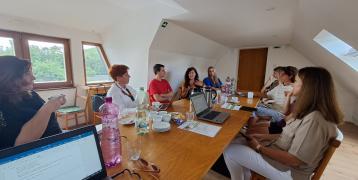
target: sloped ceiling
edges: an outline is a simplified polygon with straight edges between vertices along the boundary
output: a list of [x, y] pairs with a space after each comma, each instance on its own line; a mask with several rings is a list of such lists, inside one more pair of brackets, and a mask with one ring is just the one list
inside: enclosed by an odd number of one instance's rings
[[313, 41], [314, 36], [323, 29], [327, 30], [357, 49], [358, 49], [358, 0], [352, 0], [225, 0], [59, 0], [0, 0], [0, 14], [16, 16], [59, 25], [98, 33], [102, 33], [114, 26], [120, 25], [123, 19], [134, 19], [139, 14], [149, 14], [168, 19], [185, 28], [226, 46], [236, 48], [245, 47], [290, 44], [315, 64], [328, 68], [343, 85], [358, 95], [358, 73], [340, 61]]
[[92, 32], [101, 33], [105, 32], [112, 27], [121, 23], [121, 20], [136, 17], [134, 16], [145, 14], [158, 15], [166, 17], [180, 14], [186, 12], [186, 10], [182, 8], [173, 0], [0, 0], [0, 14], [13, 16], [16, 17], [20, 17], [71, 28]]
[[292, 23], [293, 17], [297, 3], [296, 0], [210, 0], [176, 0], [176, 2], [184, 8], [188, 10], [188, 13], [169, 18], [169, 19], [182, 26], [194, 32], [201, 34], [226, 46], [235, 48], [253, 46], [265, 46], [286, 44], [290, 43], [293, 24]]
[[220, 59], [228, 50], [228, 48], [216, 42], [194, 33], [186, 29], [181, 27], [170, 21], [166, 20], [162, 22], [168, 22], [168, 25], [165, 27], [159, 27], [159, 28], [152, 42], [150, 49], [178, 53], [198, 57], [203, 57], [209, 59]]
[[323, 29], [325, 29], [349, 44], [356, 49], [358, 49], [358, 13], [357, 9], [358, 5], [358, 0], [300, 0], [298, 6], [294, 27], [292, 42], [292, 46], [308, 58], [315, 64], [329, 69], [340, 82], [355, 94], [358, 95], [358, 72], [357, 72], [331, 54], [314, 41], [313, 38]]

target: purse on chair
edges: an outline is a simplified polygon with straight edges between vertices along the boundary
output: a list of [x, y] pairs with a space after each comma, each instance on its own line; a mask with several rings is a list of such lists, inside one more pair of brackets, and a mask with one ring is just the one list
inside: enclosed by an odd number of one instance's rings
[[91, 96], [93, 97], [91, 97], [92, 103], [92, 109], [94, 113], [94, 117], [93, 124], [96, 124], [96, 119], [100, 118], [99, 110], [100, 106], [104, 104], [106, 95], [107, 95], [107, 91], [105, 86], [102, 85], [105, 92], [106, 93], [99, 93], [98, 87], [97, 89], [97, 93]]

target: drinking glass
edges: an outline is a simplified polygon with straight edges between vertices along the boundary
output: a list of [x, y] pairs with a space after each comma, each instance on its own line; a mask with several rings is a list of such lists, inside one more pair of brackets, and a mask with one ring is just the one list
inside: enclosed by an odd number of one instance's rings
[[193, 121], [195, 119], [195, 115], [194, 112], [186, 112], [186, 120], [189, 121]]
[[140, 158], [141, 150], [141, 139], [139, 136], [136, 140], [132, 141], [128, 141], [128, 152], [130, 160], [136, 161], [137, 160]]

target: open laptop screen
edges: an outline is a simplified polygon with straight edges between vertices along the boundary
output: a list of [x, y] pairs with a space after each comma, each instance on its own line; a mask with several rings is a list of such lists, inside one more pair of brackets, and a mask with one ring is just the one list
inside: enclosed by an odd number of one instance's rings
[[4, 157], [2, 153], [0, 157], [0, 180], [46, 180], [50, 179], [54, 180], [73, 179], [89, 179], [102, 171], [101, 158], [98, 151], [94, 131], [84, 131], [83, 133], [60, 139], [50, 143], [46, 143], [40, 146], [36, 146], [36, 148], [29, 148], [25, 151], [21, 151], [13, 155]]
[[205, 93], [199, 93], [192, 95], [190, 98], [193, 104], [196, 114], [200, 114], [201, 113], [209, 108], [206, 101], [204, 94]]

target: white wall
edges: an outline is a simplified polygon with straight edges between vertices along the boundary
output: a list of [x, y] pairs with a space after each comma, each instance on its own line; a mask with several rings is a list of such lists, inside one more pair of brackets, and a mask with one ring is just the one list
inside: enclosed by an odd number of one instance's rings
[[168, 24], [164, 27], [159, 26], [150, 48], [150, 49], [154, 49], [169, 52], [173, 52], [175, 53], [188, 55], [190, 56], [201, 57], [209, 59], [218, 59], [222, 57], [226, 52], [228, 48], [218, 43], [203, 36], [188, 30], [178, 25], [171, 21], [164, 20], [160, 23], [167, 22]]
[[[0, 15], [0, 29], [31, 33], [36, 34], [70, 39], [70, 46], [73, 74], [74, 82], [75, 86], [81, 85], [85, 84], [83, 63], [82, 48], [82, 41], [101, 43], [101, 39], [98, 34], [72, 29], [50, 24], [31, 20], [29, 19], [8, 16]], [[68, 101], [65, 105], [69, 105], [74, 103], [74, 89], [60, 89], [62, 90], [48, 91], [40, 91], [39, 93], [46, 101], [47, 97], [59, 94], [66, 94]]]
[[[290, 65], [299, 68], [310, 66], [317, 66], [304, 56], [289, 45], [285, 45], [278, 48], [269, 47], [268, 52], [267, 62], [266, 69], [266, 75], [265, 79], [267, 79], [272, 73], [273, 68], [277, 66], [286, 66]], [[357, 122], [358, 118], [358, 113], [354, 111], [358, 104], [357, 99], [354, 93], [350, 92], [345, 86], [342, 86], [333, 73], [332, 75], [335, 82], [338, 102], [342, 110], [345, 115], [345, 121], [350, 121], [358, 124]], [[219, 60], [216, 64], [217, 71], [219, 76], [229, 75], [237, 78], [237, 71], [239, 62], [238, 57], [239, 50], [227, 54], [223, 59]], [[357, 120], [354, 122], [353, 119]]]
[[[298, 69], [309, 66], [320, 66], [320, 64], [315, 64], [305, 57], [300, 53], [290, 46], [286, 45], [287, 46], [281, 46], [281, 48], [277, 48], [270, 47], [268, 52], [268, 56], [266, 70], [266, 80], [272, 73], [274, 67], [279, 66], [287, 66], [289, 65], [297, 67]], [[331, 73], [335, 82], [337, 96], [339, 104], [342, 110], [345, 115], [345, 121], [353, 121], [354, 110], [354, 106], [356, 102], [356, 96], [345, 87], [338, 81], [337, 77], [333, 76], [336, 74]]]
[[273, 72], [273, 69], [278, 66], [293, 66], [298, 68], [299, 69], [303, 67], [310, 66], [314, 66], [314, 65], [311, 61], [307, 60], [304, 56], [295, 50], [295, 49], [288, 45], [282, 45], [284, 46], [279, 46], [280, 48], [269, 47], [267, 59], [265, 81], [268, 79]]
[[227, 50], [223, 57], [222, 57], [215, 63], [214, 67], [216, 68], [217, 76], [224, 82], [226, 77], [229, 76], [230, 78], [234, 78], [235, 80], [234, 86], [236, 87], [238, 72], [238, 64], [239, 66], [238, 59], [239, 52], [237, 49], [231, 48]]
[[150, 50], [150, 59], [152, 59], [149, 64], [149, 73], [148, 77], [151, 79], [155, 76], [152, 68], [156, 63], [161, 64], [165, 65], [165, 66], [168, 71], [166, 80], [167, 79], [171, 85], [175, 92], [180, 86], [183, 81], [184, 83], [184, 78], [185, 72], [187, 68], [192, 66], [196, 68], [198, 72], [200, 80], [203, 80], [207, 75], [207, 70], [208, 66], [214, 65], [217, 60], [204, 58], [169, 52], [154, 50]]
[[200, 35], [181, 27], [170, 21], [166, 21], [169, 23], [165, 28], [159, 27], [150, 48], [148, 71], [148, 81], [154, 77], [153, 69], [153, 65], [158, 63], [165, 65], [168, 70], [167, 78], [171, 85], [175, 92], [184, 80], [184, 75], [187, 68], [192, 66], [197, 69], [200, 79], [203, 80], [207, 75], [207, 68], [210, 66], [214, 66], [219, 59], [223, 58], [229, 50], [229, 48]]
[[161, 20], [160, 18], [139, 16], [134, 18], [128, 18], [127, 20], [123, 20], [121, 23], [102, 35], [103, 40], [105, 49], [110, 60], [111, 64], [125, 64], [130, 68], [129, 72], [131, 76], [130, 85], [136, 88], [142, 86], [146, 88], [147, 86], [148, 64], [148, 60], [149, 48], [154, 36], [157, 29]]

